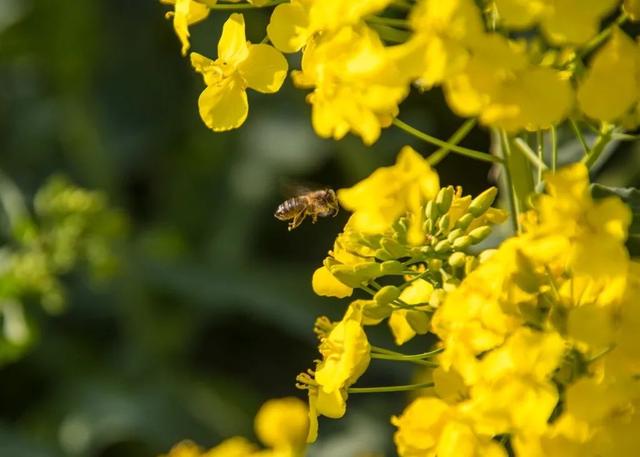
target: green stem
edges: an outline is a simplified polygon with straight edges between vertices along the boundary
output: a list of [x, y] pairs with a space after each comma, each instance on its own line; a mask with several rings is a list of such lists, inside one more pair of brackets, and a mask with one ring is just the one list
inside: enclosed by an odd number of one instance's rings
[[417, 364], [423, 366], [438, 366], [438, 363], [430, 362], [418, 359], [403, 358], [397, 357], [393, 355], [387, 354], [383, 354], [371, 353], [370, 356], [373, 359], [388, 360], [400, 362], [405, 362]]
[[272, 0], [263, 5], [259, 6], [247, 3], [232, 4], [226, 3], [219, 3], [215, 0], [193, 0], [196, 2], [205, 5], [210, 9], [215, 10], [233, 10], [250, 9], [254, 9], [265, 8], [275, 6], [284, 3], [286, 3], [290, 0]]
[[571, 127], [573, 131], [583, 148], [585, 155], [589, 153], [589, 149], [590, 149], [586, 142], [586, 141], [579, 127], [575, 121], [574, 119], [569, 119], [569, 122]]
[[580, 57], [584, 57], [606, 40], [610, 36], [614, 29], [625, 23], [630, 17], [623, 11], [619, 17], [611, 24], [597, 35], [582, 48], [578, 55]]
[[451, 152], [451, 148], [449, 145], [456, 145], [466, 137], [476, 124], [477, 120], [472, 118], [468, 120], [454, 132], [454, 134], [447, 140], [448, 146], [442, 147], [433, 153], [427, 158], [427, 162], [432, 166], [436, 165], [441, 161]]
[[490, 154], [455, 145], [439, 139], [421, 131], [411, 126], [396, 118], [395, 117], [393, 124], [411, 135], [421, 140], [443, 148], [448, 148], [452, 151], [464, 156], [487, 162], [496, 163], [502, 163], [501, 159]]
[[383, 41], [394, 43], [405, 43], [410, 36], [410, 32], [406, 30], [400, 30], [396, 28], [384, 24], [368, 21], [371, 28], [375, 30]]
[[554, 174], [557, 168], [558, 158], [558, 144], [557, 131], [554, 125], [551, 128], [551, 168]]
[[522, 138], [517, 138], [513, 141], [518, 148], [529, 161], [538, 168], [540, 175], [542, 170], [546, 170], [548, 168], [546, 165], [538, 155], [536, 155], [526, 142]]
[[544, 162], [544, 139], [543, 132], [539, 129], [536, 133], [536, 148], [538, 160], [545, 166], [543, 167], [538, 167], [537, 172], [537, 184], [540, 184], [542, 182], [543, 172], [544, 170], [549, 169]]
[[377, 16], [370, 16], [365, 19], [367, 23], [373, 24], [384, 25], [398, 28], [409, 29], [410, 27], [406, 19], [394, 18], [383, 17]]
[[434, 387], [433, 381], [428, 383], [422, 383], [406, 385], [394, 386], [378, 387], [356, 388], [347, 388], [348, 393], [375, 393], [394, 392], [411, 391], [425, 388], [429, 388]]
[[513, 178], [510, 165], [509, 167], [511, 152], [508, 138], [506, 132], [503, 130], [498, 133], [500, 140], [502, 154], [505, 164], [503, 167], [505, 175], [505, 185], [508, 190], [508, 197], [510, 209], [510, 212], [513, 228], [516, 233], [520, 233], [519, 216], [519, 207], [513, 182]]
[[604, 126], [600, 135], [597, 139], [590, 151], [586, 154], [582, 161], [589, 169], [594, 165], [602, 153], [609, 142], [611, 141], [613, 129], [612, 126]]
[[432, 351], [429, 351], [424, 353], [408, 355], [404, 354], [394, 351], [372, 345], [371, 348], [372, 351], [381, 353], [386, 355], [393, 356], [407, 360], [419, 360], [432, 357], [442, 352], [443, 350], [442, 348], [438, 348]]

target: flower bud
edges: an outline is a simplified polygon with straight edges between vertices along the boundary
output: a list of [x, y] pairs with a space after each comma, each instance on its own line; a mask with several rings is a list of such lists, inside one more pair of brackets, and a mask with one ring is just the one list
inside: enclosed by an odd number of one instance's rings
[[448, 214], [444, 214], [438, 221], [438, 228], [441, 233], [448, 233], [450, 224], [450, 218]]
[[439, 259], [430, 259], [428, 262], [428, 269], [434, 271], [439, 271], [442, 267], [442, 261]]
[[450, 244], [448, 240], [443, 240], [439, 242], [438, 242], [435, 247], [435, 252], [438, 253], [443, 253], [451, 250], [451, 242]]
[[493, 203], [497, 195], [497, 187], [491, 187], [476, 197], [471, 203], [468, 208], [468, 212], [477, 217], [483, 214]]
[[453, 247], [456, 249], [465, 249], [471, 245], [472, 244], [472, 240], [470, 236], [466, 235], [456, 239], [453, 243]]
[[457, 268], [461, 267], [465, 265], [466, 257], [466, 255], [462, 252], [455, 252], [449, 257], [448, 261], [449, 265], [455, 268]]
[[435, 221], [438, 217], [440, 213], [439, 214], [438, 208], [435, 202], [436, 201], [430, 201], [426, 204], [425, 209], [425, 216], [427, 220], [430, 220]]
[[452, 186], [447, 186], [447, 187], [440, 189], [436, 197], [435, 202], [436, 205], [440, 214], [444, 214], [448, 212], [451, 206], [453, 200], [454, 194], [454, 190]]
[[491, 227], [487, 226], [481, 226], [471, 231], [468, 235], [472, 239], [472, 244], [476, 244], [482, 241], [488, 237], [491, 232]]
[[455, 239], [456, 239], [464, 234], [464, 230], [458, 228], [453, 230], [449, 233], [449, 234], [447, 238], [449, 242], [453, 243]]
[[386, 305], [392, 302], [398, 298], [400, 294], [400, 288], [393, 286], [384, 286], [375, 294], [373, 298], [378, 305]]
[[391, 261], [386, 261], [379, 265], [380, 271], [382, 275], [396, 275], [401, 274], [405, 269], [403, 264], [395, 260], [389, 260]]
[[408, 254], [407, 249], [394, 239], [389, 238], [385, 238], [381, 240], [380, 245], [382, 249], [389, 253], [391, 259], [394, 259], [406, 256]]
[[469, 213], [467, 213], [463, 215], [456, 221], [455, 227], [464, 230], [466, 230], [474, 219], [473, 215]]

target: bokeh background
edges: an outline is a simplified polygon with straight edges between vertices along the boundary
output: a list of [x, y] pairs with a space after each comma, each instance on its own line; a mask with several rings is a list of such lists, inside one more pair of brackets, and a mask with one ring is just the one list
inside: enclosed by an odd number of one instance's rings
[[[345, 306], [313, 295], [309, 280], [349, 215], [345, 214], [288, 232], [285, 224], [273, 219], [273, 210], [283, 199], [280, 189], [296, 182], [342, 187], [351, 186], [379, 166], [391, 164], [401, 145], [412, 144], [425, 155], [434, 149], [390, 128], [372, 149], [353, 136], [338, 142], [318, 139], [311, 130], [305, 94], [288, 83], [273, 97], [250, 92], [250, 116], [242, 130], [219, 135], [207, 130], [198, 117], [196, 101], [203, 83], [179, 54], [179, 44], [170, 24], [163, 16], [167, 8], [152, 0], [0, 0], [0, 168], [19, 188], [28, 202], [51, 175], [62, 174], [82, 187], [103, 192], [128, 220], [128, 233], [113, 250], [120, 260], [116, 273], [108, 281], [94, 282], [80, 269], [62, 278], [70, 298], [65, 312], [48, 316], [38, 305], [28, 309], [38, 335], [25, 353], [0, 367], [0, 457], [151, 457], [168, 450], [173, 443], [188, 437], [208, 447], [235, 433], [252, 437], [252, 419], [259, 405], [268, 398], [304, 394], [294, 389], [295, 375], [311, 366], [317, 350], [312, 328], [316, 315], [339, 318]], [[389, 415], [400, 412], [407, 398], [402, 393], [371, 396], [351, 395], [347, 417], [341, 421], [321, 421], [321, 437], [311, 454], [320, 457], [358, 456], [375, 451], [392, 455]], [[427, 94], [413, 93], [402, 107], [401, 118], [439, 137], [447, 137], [463, 122], [448, 111], [438, 90]], [[637, 145], [628, 143], [611, 148], [606, 166], [599, 168], [598, 179], [607, 185], [631, 185], [640, 183], [640, 156]], [[496, 178], [487, 165], [451, 155], [438, 168], [443, 184], [462, 184], [468, 193], [478, 193]], [[215, 11], [206, 22], [192, 28], [193, 49], [213, 57], [225, 13]], [[413, 377], [411, 369], [376, 361], [360, 385], [405, 384]], [[267, 17], [264, 12], [248, 12], [248, 39], [262, 40]], [[489, 134], [478, 128], [462, 144], [478, 149], [488, 148]], [[575, 141], [566, 139], [561, 158], [571, 160], [581, 149]], [[383, 330], [374, 336], [379, 346], [393, 344]], [[426, 349], [410, 345], [406, 352]]]

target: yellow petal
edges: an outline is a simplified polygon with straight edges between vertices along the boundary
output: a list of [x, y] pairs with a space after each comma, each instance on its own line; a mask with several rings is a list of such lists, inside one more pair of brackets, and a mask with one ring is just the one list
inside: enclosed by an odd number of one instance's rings
[[200, 115], [205, 124], [214, 131], [227, 131], [237, 128], [245, 122], [248, 112], [248, 105], [246, 92], [239, 81], [234, 78], [227, 78], [217, 85], [207, 86], [200, 96], [198, 102]]
[[619, 29], [615, 29], [606, 45], [597, 52], [592, 61], [588, 72], [578, 89], [578, 101], [583, 112], [590, 117], [607, 122], [614, 121], [629, 111], [638, 98], [638, 90], [635, 74], [639, 67], [640, 53], [636, 45], [626, 34]]
[[223, 27], [223, 31], [220, 39], [218, 43], [218, 58], [228, 65], [236, 66], [248, 57], [248, 47], [245, 32], [245, 25], [243, 15], [238, 13], [233, 13], [225, 23]]
[[283, 55], [272, 46], [265, 44], [249, 45], [247, 58], [239, 64], [238, 70], [246, 82], [247, 86], [257, 91], [264, 93], [272, 93], [279, 90], [286, 76], [288, 68], [288, 64]]
[[331, 297], [344, 298], [352, 295], [353, 289], [345, 285], [333, 276], [333, 274], [324, 266], [317, 269], [314, 273], [312, 279], [312, 285], [314, 292], [318, 295]]
[[300, 448], [306, 440], [309, 422], [307, 405], [299, 399], [294, 397], [270, 399], [262, 405], [255, 418], [255, 431], [257, 436], [264, 445], [273, 448]]
[[290, 53], [299, 51], [305, 44], [309, 37], [308, 24], [308, 15], [306, 10], [300, 3], [289, 3], [279, 5], [274, 9], [267, 27], [267, 35], [274, 46], [283, 52]]
[[402, 309], [400, 310], [395, 310], [392, 314], [388, 321], [396, 344], [401, 345], [410, 340], [416, 335], [416, 333], [407, 321], [407, 310]]
[[208, 7], [192, 0], [175, 0], [174, 13], [168, 13], [167, 17], [173, 16], [173, 24], [175, 32], [182, 44], [181, 52], [183, 56], [186, 54], [190, 46], [189, 37], [190, 36], [188, 26], [203, 20], [207, 17], [210, 11]]

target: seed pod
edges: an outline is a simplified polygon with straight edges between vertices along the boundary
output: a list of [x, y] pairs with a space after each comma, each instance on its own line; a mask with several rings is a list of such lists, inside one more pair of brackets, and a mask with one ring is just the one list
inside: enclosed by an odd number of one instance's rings
[[455, 227], [464, 230], [466, 230], [474, 219], [473, 215], [469, 213], [467, 213], [463, 215], [456, 221]]
[[470, 236], [466, 235], [456, 239], [453, 243], [453, 247], [456, 249], [465, 249], [471, 245], [472, 244], [472, 240]]
[[461, 267], [465, 265], [466, 257], [466, 255], [462, 252], [455, 252], [449, 257], [448, 261], [449, 265], [455, 268]]
[[491, 187], [476, 197], [471, 203], [468, 208], [468, 212], [477, 217], [483, 214], [493, 203], [497, 195], [497, 187]]
[[438, 253], [443, 253], [451, 250], [451, 242], [450, 244], [448, 240], [443, 240], [439, 242], [438, 242], [435, 247], [435, 252]]
[[386, 305], [395, 300], [399, 297], [400, 293], [400, 289], [395, 286], [384, 286], [375, 294], [373, 298], [377, 304], [382, 305]]
[[476, 244], [482, 241], [488, 237], [491, 232], [491, 226], [481, 226], [471, 231], [468, 235], [472, 239], [472, 244]]
[[448, 212], [451, 206], [453, 199], [454, 194], [454, 190], [452, 186], [447, 186], [447, 187], [440, 189], [436, 197], [435, 202], [437, 207], [440, 214], [444, 214]]
[[464, 232], [463, 230], [458, 228], [459, 229], [455, 229], [450, 232], [447, 238], [449, 242], [453, 243], [455, 239], [456, 239], [464, 234]]

